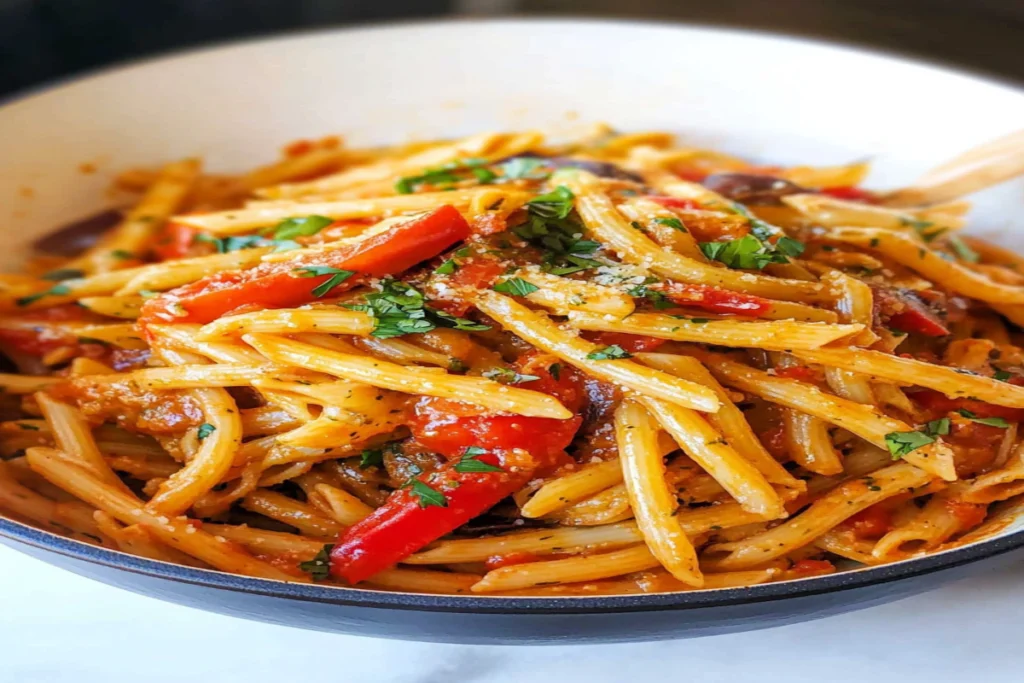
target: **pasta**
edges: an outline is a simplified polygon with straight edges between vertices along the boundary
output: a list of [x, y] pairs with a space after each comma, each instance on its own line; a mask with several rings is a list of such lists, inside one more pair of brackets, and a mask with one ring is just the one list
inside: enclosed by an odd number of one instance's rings
[[965, 194], [1021, 173], [1019, 134], [969, 152], [902, 190], [881, 193], [859, 187], [868, 165], [757, 167], [732, 155], [681, 146], [666, 132], [615, 133], [605, 126], [567, 143], [531, 130], [368, 149], [352, 149], [336, 137], [294, 146], [279, 160], [236, 175], [211, 174], [192, 159], [126, 172], [118, 183], [140, 196], [119, 222], [77, 257], [40, 254], [21, 275], [0, 275], [0, 350], [17, 370], [0, 374], [0, 514], [79, 541], [157, 560], [270, 579], [350, 587], [448, 594], [574, 596], [714, 589], [781, 581], [905, 559], [971, 541], [998, 525], [999, 503], [1024, 495], [1024, 446], [1017, 435], [1024, 412], [1024, 257], [958, 232], [969, 223]]

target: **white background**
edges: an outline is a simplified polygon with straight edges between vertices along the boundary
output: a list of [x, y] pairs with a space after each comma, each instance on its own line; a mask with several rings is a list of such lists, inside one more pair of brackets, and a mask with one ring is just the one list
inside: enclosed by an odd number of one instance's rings
[[149, 683], [243, 683], [308, 681], [312, 683], [579, 683], [670, 681], [701, 683], [865, 683], [886, 683], [907, 681], [1005, 683], [1022, 681], [1024, 660], [1024, 552], [1005, 569], [982, 574], [920, 596], [842, 616], [763, 631], [690, 640], [638, 644], [515, 648], [426, 644], [333, 635], [250, 622], [165, 603], [105, 586], [0, 547], [0, 682]]

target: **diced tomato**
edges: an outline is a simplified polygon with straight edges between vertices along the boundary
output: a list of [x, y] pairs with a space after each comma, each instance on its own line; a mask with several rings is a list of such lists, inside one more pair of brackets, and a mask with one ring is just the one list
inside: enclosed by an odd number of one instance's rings
[[[652, 201], [668, 208], [672, 208], [694, 210], [701, 208], [695, 201], [667, 196], [659, 195], [648, 195], [641, 198]], [[700, 179], [703, 179], [704, 174], [702, 174]]]
[[178, 223], [170, 222], [165, 224], [158, 235], [152, 248], [153, 256], [160, 261], [183, 258], [189, 255], [197, 236], [201, 233], [198, 229]]
[[[451, 289], [466, 287], [485, 289], [490, 288], [501, 274], [505, 272], [506, 266], [496, 259], [478, 256], [472, 256], [460, 261], [458, 269], [447, 278], [447, 283]], [[435, 297], [432, 301], [432, 305], [454, 316], [463, 317], [473, 307], [472, 303], [452, 292], [452, 298], [443, 298]]]
[[488, 571], [504, 567], [533, 562], [541, 559], [540, 556], [526, 552], [513, 552], [503, 555], [497, 555], [490, 557], [484, 562], [484, 566]]
[[929, 308], [918, 293], [885, 287], [873, 287], [875, 312], [892, 327], [903, 332], [914, 333], [935, 337], [948, 335], [949, 331], [938, 314]]
[[793, 578], [803, 578], [824, 575], [833, 573], [837, 570], [831, 562], [825, 560], [801, 559], [794, 564], [789, 570], [789, 575]]
[[891, 514], [889, 510], [879, 505], [873, 505], [849, 518], [845, 523], [857, 538], [874, 540], [883, 537], [891, 528]]
[[266, 263], [249, 270], [218, 273], [150, 299], [144, 304], [139, 321], [140, 327], [163, 322], [182, 322], [205, 323], [240, 308], [276, 308], [301, 305], [317, 299], [312, 291], [334, 276], [329, 274], [302, 278], [304, 268], [329, 267], [357, 273], [330, 290], [335, 293], [351, 288], [366, 276], [378, 277], [401, 272], [440, 253], [469, 235], [468, 223], [454, 207], [447, 205], [397, 226], [391, 230], [343, 248], [297, 257], [289, 261]]
[[707, 285], [666, 282], [658, 285], [653, 285], [650, 289], [661, 290], [673, 303], [716, 313], [753, 316], [757, 316], [771, 309], [771, 301], [754, 295], [731, 291]]
[[841, 187], [826, 188], [818, 190], [818, 193], [830, 196], [841, 200], [854, 201], [869, 203], [875, 203], [878, 201], [874, 192], [853, 186], [843, 186]]
[[1024, 409], [999, 406], [968, 398], [951, 398], [937, 391], [926, 389], [919, 389], [908, 394], [910, 398], [937, 417], [944, 414], [961, 410], [965, 410], [981, 418], [997, 417], [1016, 422], [1024, 420]]
[[668, 340], [648, 336], [614, 332], [602, 332], [592, 335], [584, 335], [589, 339], [603, 346], [617, 345], [629, 353], [637, 353], [653, 351], [664, 344]]
[[948, 511], [956, 518], [961, 525], [961, 530], [970, 529], [982, 523], [987, 515], [987, 506], [980, 504], [973, 504], [951, 499], [946, 501], [945, 506]]

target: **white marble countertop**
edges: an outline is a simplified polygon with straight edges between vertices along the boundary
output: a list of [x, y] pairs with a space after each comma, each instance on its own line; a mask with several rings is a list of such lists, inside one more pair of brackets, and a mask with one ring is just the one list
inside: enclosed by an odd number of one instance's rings
[[637, 644], [511, 648], [425, 644], [331, 635], [251, 622], [156, 601], [87, 580], [0, 546], [0, 681], [15, 683], [181, 683], [187, 681], [226, 683], [302, 680], [354, 683], [581, 683], [670, 681], [786, 683], [885, 683], [901, 681], [1010, 683], [1020, 681], [1024, 667], [1024, 553], [1018, 553], [1012, 565], [913, 598], [837, 617], [763, 631], [691, 640]]

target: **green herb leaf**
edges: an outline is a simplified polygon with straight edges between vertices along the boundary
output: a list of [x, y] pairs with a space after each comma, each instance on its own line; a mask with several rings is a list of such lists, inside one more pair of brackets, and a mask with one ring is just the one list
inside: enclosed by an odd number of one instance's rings
[[971, 411], [964, 409], [959, 409], [957, 412], [963, 417], [980, 424], [1004, 429], [1009, 427], [1009, 423], [1006, 419], [999, 417], [979, 417]]
[[560, 380], [560, 377], [562, 366], [560, 363], [555, 363], [548, 367], [548, 371], [551, 375], [556, 381]]
[[312, 560], [299, 563], [300, 570], [308, 574], [315, 581], [320, 581], [328, 579], [330, 575], [330, 554], [334, 548], [334, 544], [325, 544], [323, 547]]
[[752, 235], [746, 235], [738, 239], [725, 242], [706, 242], [698, 244], [707, 258], [720, 262], [731, 268], [760, 270], [771, 263], [786, 263], [789, 259], [783, 254], [769, 251], [762, 242]]
[[460, 473], [471, 473], [504, 472], [502, 468], [483, 461], [478, 460], [478, 456], [485, 454], [486, 450], [479, 447], [468, 447], [455, 465], [454, 470]]
[[650, 301], [656, 310], [662, 310], [676, 307], [676, 304], [672, 301], [663, 293], [657, 290], [650, 289], [647, 285], [639, 285], [627, 290], [628, 295], [638, 298], [644, 298]]
[[632, 354], [624, 350], [620, 345], [612, 345], [606, 346], [587, 354], [587, 359], [594, 360], [626, 359], [632, 357]]
[[331, 290], [344, 282], [354, 274], [354, 271], [349, 271], [327, 266], [306, 266], [294, 270], [302, 277], [317, 277], [327, 275], [331, 275], [331, 277], [313, 289], [312, 293], [316, 298], [321, 298], [328, 294]]
[[525, 296], [531, 293], [539, 290], [539, 287], [521, 278], [511, 278], [494, 285], [493, 290], [499, 292], [519, 296]]
[[459, 267], [457, 263], [454, 259], [448, 259], [433, 271], [435, 274], [446, 275], [453, 274]]
[[432, 506], [443, 507], [447, 507], [448, 503], [446, 496], [441, 492], [429, 486], [418, 479], [411, 479], [404, 488], [409, 488], [411, 494], [417, 498], [421, 508], [426, 508]]
[[136, 258], [135, 254], [123, 249], [116, 249], [109, 253], [114, 258], [121, 260], [125, 260], [132, 259]]
[[678, 218], [664, 218], [661, 217], [653, 219], [652, 223], [666, 226], [684, 233], [688, 232], [682, 221]]
[[39, 431], [39, 427], [34, 425], [18, 422], [17, 424], [20, 429], [30, 431]]
[[38, 301], [47, 296], [61, 296], [71, 294], [71, 289], [66, 285], [62, 284], [58, 284], [45, 291], [23, 297], [16, 299], [16, 305], [20, 307], [28, 306]]
[[778, 239], [774, 245], [776, 251], [793, 258], [799, 257], [805, 250], [805, 244], [787, 236], [783, 236]]
[[374, 317], [374, 329], [371, 335], [380, 338], [391, 338], [409, 334], [421, 334], [440, 327], [444, 327], [467, 331], [484, 331], [490, 327], [471, 320], [454, 316], [427, 305], [425, 296], [411, 285], [386, 277], [381, 283], [381, 291], [365, 295], [365, 305], [345, 305], [348, 309], [365, 311]]
[[569, 188], [560, 184], [555, 190], [546, 194], [540, 195], [527, 202], [528, 210], [532, 213], [544, 218], [566, 219], [573, 209], [575, 196]]
[[208, 437], [216, 431], [216, 427], [209, 423], [202, 423], [198, 428], [197, 432], [197, 436], [198, 440], [202, 441]]
[[926, 425], [924, 432], [930, 436], [941, 436], [948, 435], [950, 431], [951, 422], [948, 416], [940, 419], [929, 421]]
[[951, 235], [948, 239], [950, 245], [960, 259], [973, 263], [977, 263], [980, 259], [979, 254], [972, 249], [957, 235]]
[[483, 372], [481, 376], [503, 384], [519, 384], [539, 380], [540, 376], [525, 374], [520, 374], [508, 368], [497, 367], [490, 370]]
[[467, 158], [461, 160], [449, 162], [440, 166], [426, 170], [420, 175], [400, 178], [395, 185], [395, 190], [400, 194], [411, 194], [420, 186], [426, 184], [438, 186], [452, 185], [472, 176], [483, 185], [492, 182], [498, 177], [491, 169], [483, 168], [488, 163], [486, 159]]
[[919, 448], [935, 442], [935, 437], [920, 431], [910, 431], [906, 432], [891, 432], [885, 435], [884, 439], [893, 459], [898, 459]]
[[271, 230], [274, 240], [293, 240], [298, 237], [314, 235], [334, 222], [331, 218], [320, 215], [311, 215], [309, 216], [288, 218], [280, 222]]
[[366, 449], [361, 452], [359, 467], [361, 469], [366, 469], [370, 467], [378, 467], [383, 466], [384, 449]]
[[80, 278], [85, 276], [85, 272], [77, 269], [59, 269], [43, 274], [41, 277], [46, 280], [53, 281], [62, 281], [72, 279]]
[[999, 381], [1006, 382], [1011, 379], [1012, 376], [1010, 372], [1003, 370], [996, 370], [994, 373], [993, 378]]

